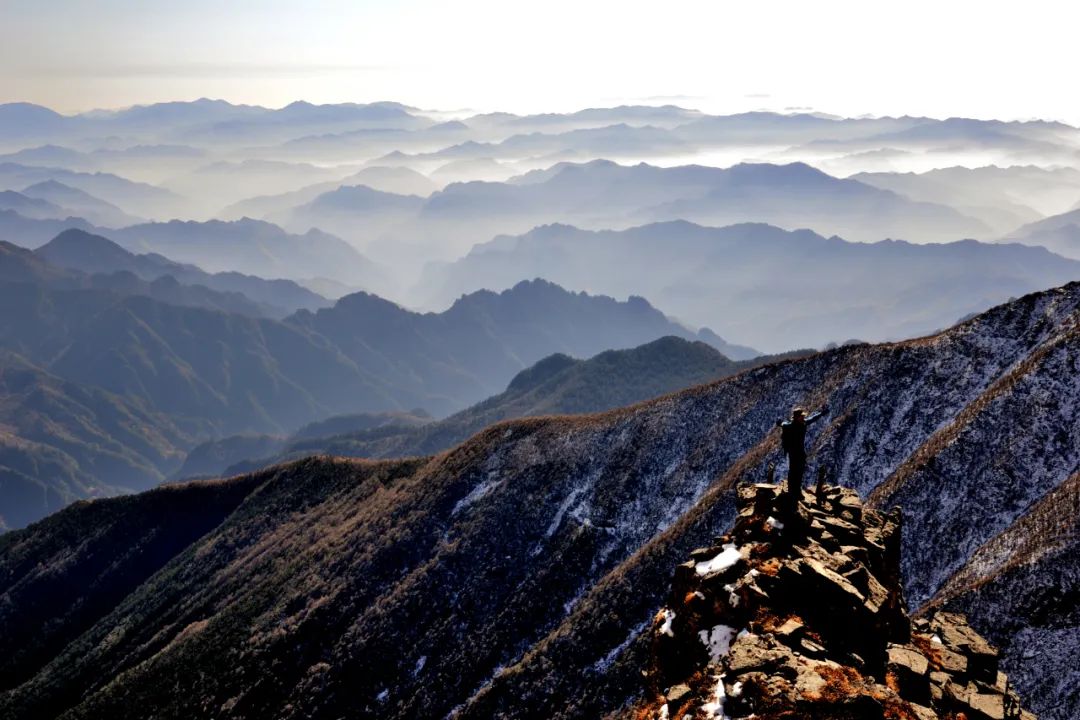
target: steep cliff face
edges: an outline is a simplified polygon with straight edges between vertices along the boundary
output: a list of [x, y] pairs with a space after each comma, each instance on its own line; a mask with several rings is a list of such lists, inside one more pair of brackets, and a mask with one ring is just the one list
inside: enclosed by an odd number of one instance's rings
[[[1078, 686], [1064, 671], [1046, 685], [1042, 658], [987, 631], [1007, 613], [1011, 629], [1075, 647], [1080, 633], [1074, 603], [1054, 600], [1053, 585], [1031, 603], [1016, 595], [1023, 576], [1067, 553], [1070, 546], [1037, 541], [1038, 552], [1015, 554], [1017, 538], [1029, 538], [1052, 517], [1039, 503], [1067, 503], [1075, 496], [1080, 457], [1075, 399], [1080, 396], [1077, 332], [1080, 284], [1019, 299], [934, 337], [896, 344], [850, 347], [761, 368], [631, 407], [589, 416], [533, 418], [495, 425], [437, 457], [378, 462], [312, 458], [224, 482], [243, 490], [233, 511], [203, 518], [162, 517], [153, 528], [200, 522], [196, 537], [170, 547], [149, 574], [132, 568], [124, 592], [110, 595], [78, 574], [84, 552], [114, 561], [118, 573], [137, 557], [144, 538], [117, 533], [97, 545], [94, 514], [120, 500], [78, 505], [35, 526], [0, 537], [0, 658], [19, 650], [10, 629], [42, 621], [29, 589], [57, 582], [71, 589], [47, 613], [66, 618], [61, 631], [14, 671], [0, 671], [0, 716], [19, 718], [175, 716], [233, 718], [444, 717], [579, 718], [618, 712], [642, 694], [640, 670], [650, 662], [650, 622], [667, 599], [671, 570], [705, 539], [727, 532], [736, 516], [734, 487], [742, 481], [764, 478], [766, 465], [780, 459], [772, 424], [795, 403], [832, 409], [808, 439], [812, 463], [877, 507], [903, 506], [901, 577], [911, 607], [919, 607], [961, 573], [982, 547], [1014, 553], [1018, 564], [983, 565], [979, 582], [958, 583], [956, 608], [977, 595], [984, 609], [972, 608], [972, 626], [1006, 647], [1005, 663], [1021, 697], [1043, 718], [1073, 720], [1066, 709]], [[124, 500], [124, 514], [149, 513], [160, 490]], [[199, 484], [170, 492], [195, 493]]]
[[688, 561], [677, 567], [668, 602], [653, 621], [647, 698], [626, 717], [671, 720], [695, 718], [776, 720], [783, 718], [928, 720], [963, 717], [969, 720], [1017, 720], [1035, 717], [1023, 709], [1006, 675], [999, 671], [998, 652], [969, 627], [963, 616], [940, 611], [912, 622], [907, 615], [900, 579], [900, 511], [884, 514], [863, 507], [856, 493], [837, 487], [819, 486], [813, 494], [805, 492], [796, 507], [778, 487], [764, 484], [740, 486], [735, 527], [712, 546], [693, 550]]

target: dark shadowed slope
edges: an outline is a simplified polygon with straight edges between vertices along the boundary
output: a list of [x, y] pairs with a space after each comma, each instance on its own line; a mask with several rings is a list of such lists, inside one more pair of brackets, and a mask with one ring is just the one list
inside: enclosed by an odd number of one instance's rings
[[193, 439], [163, 414], [146, 410], [140, 403], [94, 387], [86, 387], [50, 374], [11, 352], [0, 351], [0, 528], [21, 527], [78, 499], [113, 494], [125, 490], [145, 488], [162, 481], [170, 471], [176, 468]]
[[607, 351], [586, 360], [575, 359], [563, 354], [552, 355], [515, 376], [505, 391], [440, 421], [411, 426], [392, 425], [355, 432], [324, 433], [320, 436], [297, 437], [275, 449], [275, 455], [245, 455], [244, 461], [217, 465], [214, 474], [225, 472], [233, 474], [289, 459], [316, 453], [355, 457], [386, 458], [428, 454], [444, 450], [465, 440], [489, 425], [505, 420], [523, 417], [594, 412], [628, 405], [730, 375], [749, 368], [813, 352], [797, 351], [781, 356], [761, 356], [752, 360], [732, 361], [707, 344], [669, 336], [633, 349]]
[[1005, 669], [1034, 696], [1047, 698], [1047, 707], [1056, 700], [1053, 717], [1070, 718], [1080, 713], [1080, 636], [1076, 629], [1080, 624], [1080, 473], [1076, 473], [1028, 509], [1023, 516], [1006, 530], [983, 544], [937, 594], [933, 602], [966, 612], [977, 626], [1005, 650]]
[[[831, 406], [830, 416], [809, 438], [814, 461], [881, 508], [898, 499], [904, 504], [903, 577], [909, 601], [918, 606], [961, 569], [978, 547], [1012, 525], [1078, 471], [1080, 447], [1058, 439], [1076, 437], [1076, 399], [1079, 344], [1080, 284], [1005, 304], [938, 336], [891, 345], [849, 347], [761, 368], [638, 406], [597, 415], [521, 420], [494, 426], [453, 450], [429, 459], [381, 462], [310, 459], [227, 481], [222, 487], [257, 485], [223, 521], [218, 510], [192, 518], [207, 530], [123, 598], [102, 598], [99, 617], [59, 624], [53, 640], [15, 672], [4, 672], [0, 711], [10, 717], [141, 717], [150, 712], [168, 716], [554, 718], [603, 716], [638, 696], [648, 642], [643, 633], [666, 596], [671, 570], [693, 548], [730, 525], [734, 512], [731, 489], [739, 479], [759, 478], [779, 453], [772, 423], [794, 403]], [[34, 589], [68, 579], [85, 594], [65, 599], [48, 615], [66, 618], [81, 598], [100, 598], [101, 588], [80, 582], [81, 563], [64, 563], [96, 524], [85, 514], [119, 509], [144, 524], [157, 494], [75, 507], [0, 540], [0, 588], [4, 628], [40, 623]], [[1020, 657], [1017, 689], [1042, 717], [1063, 720], [1064, 696], [1034, 694], [1022, 670], [1035, 660]], [[121, 533], [99, 550], [124, 564], [141, 543]], [[0, 632], [0, 658], [25, 650], [25, 642]], [[1066, 636], [1076, 639], [1076, 621], [1051, 609]], [[1010, 452], [989, 455], [987, 447], [1008, 447]]]
[[[361, 413], [336, 416], [307, 424], [291, 435], [235, 435], [202, 443], [191, 450], [174, 477], [178, 479], [219, 476], [229, 468], [240, 463], [254, 466], [251, 461], [264, 458], [278, 458], [282, 452], [290, 452], [291, 446], [313, 444], [324, 446], [328, 438], [371, 432], [392, 437], [431, 422], [433, 418], [424, 411], [418, 409], [410, 412]], [[266, 460], [262, 465], [274, 464], [274, 460]]]

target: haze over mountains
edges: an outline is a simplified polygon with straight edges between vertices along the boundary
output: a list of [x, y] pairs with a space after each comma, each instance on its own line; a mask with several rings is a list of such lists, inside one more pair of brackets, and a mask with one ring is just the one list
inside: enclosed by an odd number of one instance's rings
[[[904, 116], [847, 118], [807, 112], [714, 115], [673, 105], [603, 107], [560, 113], [450, 112], [387, 102], [259, 107], [206, 99], [64, 115], [27, 103], [0, 105], [0, 618], [0, 716], [17, 718], [173, 715], [188, 717], [536, 717], [599, 717], [626, 710], [639, 694], [649, 628], [676, 562], [731, 524], [735, 483], [763, 478], [781, 457], [772, 425], [796, 403], [831, 409], [811, 439], [812, 463], [880, 509], [903, 505], [903, 585], [909, 602], [957, 608], [1004, 650], [1003, 663], [1025, 702], [1054, 720], [1074, 717], [1080, 677], [1040, 669], [1080, 665], [1075, 558], [1080, 250], [1080, 130], [1063, 123]], [[171, 481], [224, 475], [233, 478], [155, 487]]]
[[[423, 409], [439, 417], [503, 391], [515, 373], [556, 351], [582, 358], [671, 335], [708, 341], [733, 360], [834, 342], [897, 339], [934, 331], [1006, 299], [1080, 278], [1072, 213], [1080, 197], [1080, 130], [1058, 123], [923, 118], [843, 118], [812, 113], [713, 115], [675, 106], [626, 106], [534, 115], [446, 113], [394, 103], [323, 105], [297, 102], [276, 110], [206, 99], [70, 115], [22, 103], [0, 105], [0, 239], [35, 251], [32, 256], [5, 249], [11, 307], [27, 315], [10, 325], [5, 346], [42, 373], [137, 403], [183, 447], [243, 431], [285, 433], [326, 416]], [[602, 315], [552, 321], [579, 306], [538, 278], [567, 289], [633, 300], [623, 307], [641, 313], [622, 328]], [[505, 310], [496, 292], [512, 288], [518, 298], [530, 288], [530, 319]], [[160, 459], [140, 464], [167, 475], [178, 467]]]
[[[991, 304], [1080, 276], [1080, 264], [1034, 246], [981, 244], [974, 241], [927, 245], [893, 241], [850, 243], [806, 230], [790, 232], [768, 225], [750, 224], [711, 229], [682, 221], [649, 225], [622, 231], [586, 231], [563, 225], [543, 226], [521, 236], [501, 237], [473, 249], [465, 258], [449, 264], [430, 266], [421, 285], [431, 294], [429, 304], [437, 306], [471, 286], [506, 287], [524, 276], [548, 277], [567, 287], [581, 287], [618, 296], [633, 288], [692, 324], [711, 317], [717, 332], [771, 352], [802, 346], [818, 347], [852, 337], [867, 340], [895, 339], [933, 332]], [[618, 266], [618, 273], [597, 273], [594, 269]]]

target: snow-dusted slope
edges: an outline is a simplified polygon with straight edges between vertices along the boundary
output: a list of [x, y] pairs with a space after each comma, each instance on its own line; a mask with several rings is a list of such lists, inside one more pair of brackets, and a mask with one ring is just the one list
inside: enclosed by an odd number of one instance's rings
[[[79, 505], [0, 543], [0, 714], [46, 717], [73, 706], [75, 716], [129, 717], [147, 710], [226, 717], [596, 717], [620, 708], [639, 692], [647, 626], [664, 600], [672, 568], [691, 550], [731, 525], [733, 487], [740, 481], [765, 479], [768, 464], [780, 460], [774, 422], [796, 404], [831, 409], [810, 436], [811, 476], [819, 467], [881, 508], [903, 504], [904, 580], [913, 607], [928, 599], [982, 547], [1022, 519], [1079, 469], [1080, 447], [1073, 407], [1080, 392], [1077, 366], [1080, 283], [1005, 304], [938, 336], [896, 344], [854, 346], [765, 367], [635, 406], [596, 415], [529, 419], [494, 426], [435, 458], [381, 463], [315, 459], [236, 479], [255, 488], [235, 512], [155, 572], [128, 566], [127, 535], [117, 533], [112, 547], [62, 538], [114, 504]], [[79, 563], [81, 555], [118, 558], [110, 573], [137, 575], [126, 598], [95, 602], [96, 584], [70, 608], [51, 606], [46, 634], [34, 638], [16, 677], [4, 663], [6, 629], [44, 620], [33, 599]], [[1077, 642], [1075, 603], [1027, 606], [1013, 592], [972, 614], [975, 625], [999, 611], [1012, 614], [1021, 631], [1052, 625], [1056, 642]], [[1059, 718], [1060, 693], [1078, 690], [1068, 681], [1044, 694], [1037, 657], [998, 638], [1021, 696], [1045, 717]], [[134, 514], [156, 495], [123, 500]], [[192, 676], [191, 663], [218, 671]], [[998, 574], [983, 589], [1009, 580]]]
[[1080, 716], [1080, 607], [1080, 473], [1075, 474], [1032, 506], [1015, 524], [980, 547], [936, 595], [934, 602], [965, 611], [976, 625], [1005, 649], [1004, 666], [1033, 698], [1040, 698], [1044, 718], [1074, 718]]

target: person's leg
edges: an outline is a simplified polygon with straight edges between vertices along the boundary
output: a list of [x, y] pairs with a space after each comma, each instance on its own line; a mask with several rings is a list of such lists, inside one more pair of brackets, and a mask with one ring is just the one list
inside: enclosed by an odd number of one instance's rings
[[792, 454], [789, 458], [788, 492], [797, 500], [801, 494], [806, 461], [805, 456], [800, 454]]

